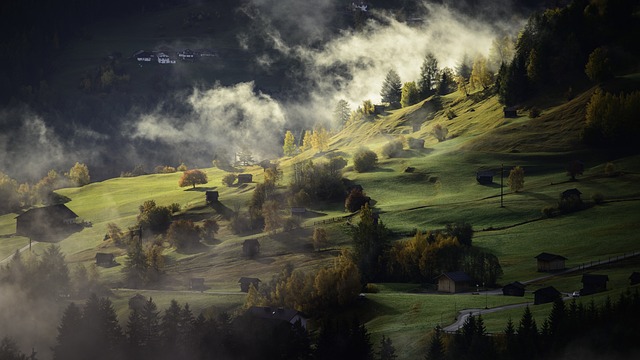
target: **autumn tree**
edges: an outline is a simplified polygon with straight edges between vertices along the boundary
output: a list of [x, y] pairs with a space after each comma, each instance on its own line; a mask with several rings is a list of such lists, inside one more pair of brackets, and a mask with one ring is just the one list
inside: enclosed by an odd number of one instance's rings
[[156, 234], [165, 232], [168, 228], [171, 222], [171, 208], [164, 206], [157, 206], [154, 200], [148, 200], [139, 206], [139, 213], [137, 217], [138, 225], [142, 229]]
[[613, 72], [611, 64], [609, 59], [608, 52], [605, 48], [599, 47], [594, 50], [589, 56], [588, 61], [585, 66], [585, 72], [591, 81], [596, 83], [600, 83], [613, 77]]
[[182, 187], [192, 186], [195, 189], [196, 184], [204, 184], [208, 183], [208, 179], [206, 173], [198, 169], [189, 170], [185, 171], [179, 180], [178, 185]]
[[472, 88], [479, 88], [486, 89], [494, 83], [494, 78], [493, 74], [490, 70], [485, 57], [478, 55], [474, 61], [470, 77], [470, 83]]
[[324, 127], [320, 127], [313, 130], [311, 138], [311, 145], [313, 149], [319, 152], [327, 151], [329, 145], [330, 135], [328, 131]]
[[513, 192], [518, 192], [523, 189], [524, 185], [524, 170], [519, 166], [515, 166], [510, 172], [507, 180], [507, 184]]
[[401, 107], [407, 107], [414, 104], [418, 103], [420, 100], [418, 89], [415, 82], [408, 82], [403, 85], [402, 89], [401, 98]]
[[80, 187], [89, 184], [90, 178], [88, 167], [84, 164], [76, 162], [74, 166], [68, 171], [67, 177], [75, 184]]
[[396, 108], [400, 106], [400, 102], [402, 93], [402, 83], [400, 78], [397, 72], [392, 68], [387, 74], [383, 83], [380, 94], [382, 103], [389, 103], [391, 107]]
[[202, 226], [202, 234], [204, 239], [207, 240], [214, 240], [215, 236], [218, 232], [220, 228], [220, 226], [216, 219], [210, 218], [212, 219], [209, 219], [205, 220]]
[[296, 150], [295, 139], [293, 133], [287, 129], [284, 139], [283, 152], [285, 156], [290, 156], [294, 155]]
[[278, 201], [272, 200], [268, 200], [263, 203], [262, 208], [262, 216], [264, 219], [264, 231], [274, 234], [277, 230], [277, 229], [281, 227], [283, 223], [283, 219], [280, 213], [280, 205]]
[[385, 253], [388, 249], [390, 244], [389, 231], [372, 211], [367, 203], [361, 209], [358, 224], [352, 229], [351, 236], [354, 246], [354, 257], [361, 274], [364, 283], [374, 280], [379, 280], [384, 273], [385, 263]]
[[313, 246], [316, 251], [320, 250], [328, 245], [328, 239], [326, 230], [323, 228], [314, 228], [313, 236], [312, 238], [313, 242]]
[[10, 211], [17, 211], [20, 207], [19, 193], [18, 191], [19, 187], [16, 181], [0, 171], [0, 199], [3, 199], [0, 203], [0, 215]]
[[167, 240], [180, 251], [188, 250], [195, 247], [199, 244], [201, 231], [200, 227], [196, 225], [190, 220], [181, 220], [173, 221], [169, 227], [167, 234]]
[[231, 173], [223, 175], [222, 180], [221, 180], [223, 184], [229, 187], [233, 185], [237, 178], [237, 175], [232, 173]]
[[468, 96], [469, 92], [468, 88], [467, 81], [464, 77], [458, 75], [458, 76], [455, 77], [455, 83], [456, 81], [458, 91], [462, 93], [464, 96]]
[[303, 138], [301, 148], [300, 146], [301, 151], [305, 151], [311, 149], [312, 147], [312, 132], [309, 130], [305, 130]]

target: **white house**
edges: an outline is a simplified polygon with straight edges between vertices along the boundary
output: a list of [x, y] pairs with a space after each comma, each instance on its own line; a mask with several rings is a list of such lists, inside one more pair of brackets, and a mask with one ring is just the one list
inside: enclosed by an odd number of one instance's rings
[[189, 60], [194, 60], [195, 56], [195, 54], [192, 50], [188, 49], [186, 49], [178, 53], [178, 55], [180, 59], [184, 61]]
[[175, 64], [176, 62], [176, 61], [171, 59], [167, 54], [161, 52], [157, 55], [158, 63], [161, 64]]
[[146, 51], [141, 51], [136, 54], [135, 57], [138, 62], [151, 62], [153, 57], [154, 57], [154, 54], [151, 53]]

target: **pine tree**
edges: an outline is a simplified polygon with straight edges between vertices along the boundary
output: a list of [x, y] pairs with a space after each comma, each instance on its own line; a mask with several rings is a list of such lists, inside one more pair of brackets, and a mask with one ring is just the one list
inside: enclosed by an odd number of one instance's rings
[[138, 310], [134, 308], [129, 316], [125, 333], [127, 338], [126, 353], [128, 358], [133, 359], [137, 359], [142, 357], [141, 354], [145, 345], [144, 326], [141, 314]]
[[309, 130], [305, 130], [304, 136], [302, 142], [301, 150], [304, 151], [308, 150], [312, 148], [312, 132]]
[[150, 297], [148, 301], [146, 301], [141, 312], [142, 327], [142, 331], [143, 353], [147, 354], [149, 358], [153, 358], [158, 353], [160, 337], [160, 322], [159, 311], [157, 311], [157, 306]]
[[159, 325], [159, 332], [161, 344], [164, 350], [163, 354], [175, 354], [171, 357], [177, 356], [180, 321], [180, 317], [182, 309], [176, 300], [171, 300], [170, 306], [166, 309]]
[[381, 95], [381, 102], [389, 103], [391, 107], [396, 108], [400, 106], [400, 103], [402, 91], [402, 84], [401, 80], [399, 76], [395, 70], [391, 69], [387, 74], [383, 83], [380, 95]]
[[517, 330], [517, 337], [519, 348], [519, 358], [524, 359], [532, 359], [536, 357], [536, 350], [538, 347], [538, 335], [539, 335], [536, 323], [530, 310], [529, 306], [526, 306]]
[[442, 334], [442, 328], [438, 324], [434, 330], [428, 350], [426, 360], [444, 360], [446, 357], [445, 349]]
[[417, 84], [418, 93], [420, 98], [423, 99], [433, 94], [438, 78], [439, 71], [438, 68], [438, 63], [435, 57], [432, 53], [428, 53], [425, 58], [422, 64], [419, 77]]
[[74, 303], [70, 303], [64, 311], [59, 327], [58, 325], [58, 334], [56, 340], [56, 344], [53, 349], [53, 360], [66, 360], [83, 359], [84, 355], [80, 350], [82, 349], [84, 341], [84, 334], [82, 330], [82, 310]]

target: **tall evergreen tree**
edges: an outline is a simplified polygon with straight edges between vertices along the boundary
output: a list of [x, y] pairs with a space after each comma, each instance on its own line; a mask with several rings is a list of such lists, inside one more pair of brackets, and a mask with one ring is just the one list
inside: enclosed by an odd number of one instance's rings
[[358, 224], [352, 231], [352, 239], [354, 243], [354, 255], [364, 283], [367, 282], [380, 279], [386, 266], [385, 261], [386, 253], [390, 245], [389, 231], [377, 217], [375, 217], [368, 204], [362, 207], [360, 214], [360, 220]]
[[417, 82], [417, 86], [419, 95], [421, 99], [426, 98], [434, 93], [435, 88], [438, 81], [439, 72], [437, 59], [435, 57], [432, 53], [428, 53], [423, 61], [421, 66], [419, 78]]
[[426, 360], [443, 360], [446, 358], [446, 354], [444, 344], [442, 333], [443, 333], [442, 328], [438, 324], [434, 330], [428, 350], [426, 357]]
[[402, 83], [400, 78], [397, 72], [392, 68], [387, 74], [383, 83], [380, 95], [381, 95], [381, 101], [385, 103], [389, 103], [391, 107], [396, 108], [400, 107], [400, 103], [402, 92]]
[[85, 333], [82, 330], [82, 310], [74, 303], [70, 303], [64, 311], [60, 324], [58, 327], [58, 334], [56, 340], [56, 344], [53, 348], [53, 360], [68, 360], [83, 359], [83, 354], [79, 351], [83, 346]]
[[517, 337], [519, 348], [519, 358], [524, 359], [532, 359], [536, 357], [536, 351], [538, 347], [538, 335], [539, 335], [536, 323], [530, 310], [529, 306], [526, 306], [519, 324], [517, 331]]
[[177, 357], [179, 344], [178, 340], [180, 328], [181, 314], [182, 309], [176, 300], [171, 300], [170, 306], [165, 311], [160, 321], [159, 328], [160, 341], [163, 349], [163, 354], [173, 354], [169, 357]]
[[160, 313], [157, 309], [157, 306], [150, 297], [148, 301], [146, 301], [141, 311], [142, 325], [142, 335], [143, 351], [147, 356], [148, 358], [153, 359], [159, 351], [160, 331]]

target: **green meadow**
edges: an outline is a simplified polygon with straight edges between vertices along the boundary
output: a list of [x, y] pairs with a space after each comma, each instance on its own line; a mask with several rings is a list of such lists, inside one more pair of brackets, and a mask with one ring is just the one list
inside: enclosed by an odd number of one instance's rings
[[[542, 251], [565, 255], [569, 268], [640, 250], [637, 232], [637, 216], [640, 212], [640, 160], [637, 156], [612, 158], [607, 154], [575, 146], [582, 117], [562, 118], [568, 111], [585, 106], [588, 96], [579, 96], [570, 102], [551, 104], [535, 120], [522, 113], [517, 119], [505, 119], [495, 96], [483, 95], [461, 99], [458, 93], [440, 97], [441, 110], [427, 114], [431, 98], [408, 108], [391, 111], [382, 116], [347, 126], [333, 135], [328, 152], [317, 153], [310, 150], [293, 157], [278, 159], [284, 175], [278, 186], [283, 190], [288, 183], [293, 164], [303, 160], [324, 161], [328, 156], [341, 155], [349, 161], [343, 176], [362, 185], [383, 222], [398, 235], [411, 231], [440, 229], [450, 222], [465, 221], [475, 229], [473, 244], [497, 255], [503, 268], [502, 284], [539, 278], [534, 257]], [[246, 209], [256, 183], [263, 180], [262, 167], [250, 166], [241, 170], [253, 174], [254, 184], [227, 187], [220, 182], [225, 172], [216, 168], [205, 168], [209, 182], [194, 189], [178, 187], [179, 173], [108, 179], [82, 187], [59, 189], [57, 193], [71, 199], [66, 205], [91, 225], [58, 243], [72, 267], [76, 264], [92, 265], [96, 252], [113, 252], [120, 266], [98, 269], [102, 281], [114, 290], [112, 298], [121, 320], [127, 319], [127, 300], [137, 292], [153, 298], [162, 310], [173, 298], [182, 304], [189, 303], [194, 312], [239, 311], [245, 301], [236, 281], [243, 276], [258, 277], [266, 282], [288, 262], [304, 271], [313, 271], [329, 264], [342, 247], [351, 246], [346, 222], [331, 220], [346, 216], [343, 203], [321, 203], [309, 207], [311, 215], [303, 219], [301, 228], [290, 232], [237, 236], [229, 230], [226, 212]], [[435, 324], [449, 325], [459, 310], [532, 302], [531, 293], [522, 298], [458, 294], [444, 295], [426, 291], [418, 284], [379, 284], [381, 292], [368, 295], [347, 311], [365, 320], [375, 342], [384, 335], [391, 337], [401, 359], [421, 357]], [[179, 204], [182, 210], [175, 216], [200, 221], [213, 217], [222, 225], [215, 242], [203, 244], [198, 251], [182, 254], [165, 243], [165, 274], [161, 285], [152, 290], [121, 289], [122, 268], [126, 260], [125, 251], [104, 240], [107, 224], [114, 223], [124, 230], [135, 224], [140, 204], [151, 199], [159, 205]], [[639, 269], [637, 262], [626, 261], [595, 270], [610, 275], [609, 291], [579, 301], [615, 296], [627, 287], [625, 277]], [[546, 218], [542, 213], [543, 207], [556, 206], [562, 191], [578, 187], [588, 208], [580, 211]], [[26, 238], [9, 236], [15, 232], [15, 213], [0, 216], [0, 256], [2, 260], [29, 243]], [[382, 157], [382, 148], [389, 140], [403, 137], [425, 138], [425, 149], [404, 150], [397, 158]], [[379, 165], [374, 171], [359, 174], [353, 170], [352, 156], [362, 143], [379, 154]], [[529, 285], [528, 291], [551, 284], [567, 294], [580, 288], [580, 273], [569, 273]], [[522, 313], [520, 308], [485, 315], [485, 323], [489, 332], [501, 332], [509, 316], [516, 322]], [[506, 176], [515, 165], [525, 169], [524, 190], [514, 193], [506, 185]], [[323, 251], [314, 252], [311, 242], [314, 225], [327, 228], [331, 245]], [[260, 236], [261, 254], [257, 259], [247, 259], [241, 256], [242, 241]], [[585, 162], [585, 172], [575, 181], [569, 181], [565, 168], [567, 162], [576, 159]], [[188, 291], [188, 282], [191, 277], [204, 277], [208, 289], [202, 293]], [[493, 170], [495, 175], [493, 185], [479, 185], [475, 177], [477, 170]], [[430, 133], [436, 123], [449, 128], [449, 139], [439, 143]], [[205, 190], [219, 190], [221, 206], [211, 207], [205, 203]], [[550, 309], [550, 304], [532, 307], [537, 321], [542, 322]], [[615, 164], [616, 176], [605, 175], [604, 166], [608, 162]], [[37, 243], [32, 250], [37, 254], [49, 244]], [[598, 193], [605, 201], [597, 205], [591, 198]], [[449, 110], [458, 115], [450, 120], [445, 113]], [[502, 190], [500, 175], [502, 167], [505, 178]], [[420, 122], [420, 128], [414, 131], [410, 124]], [[410, 166], [414, 172], [404, 172]]]

